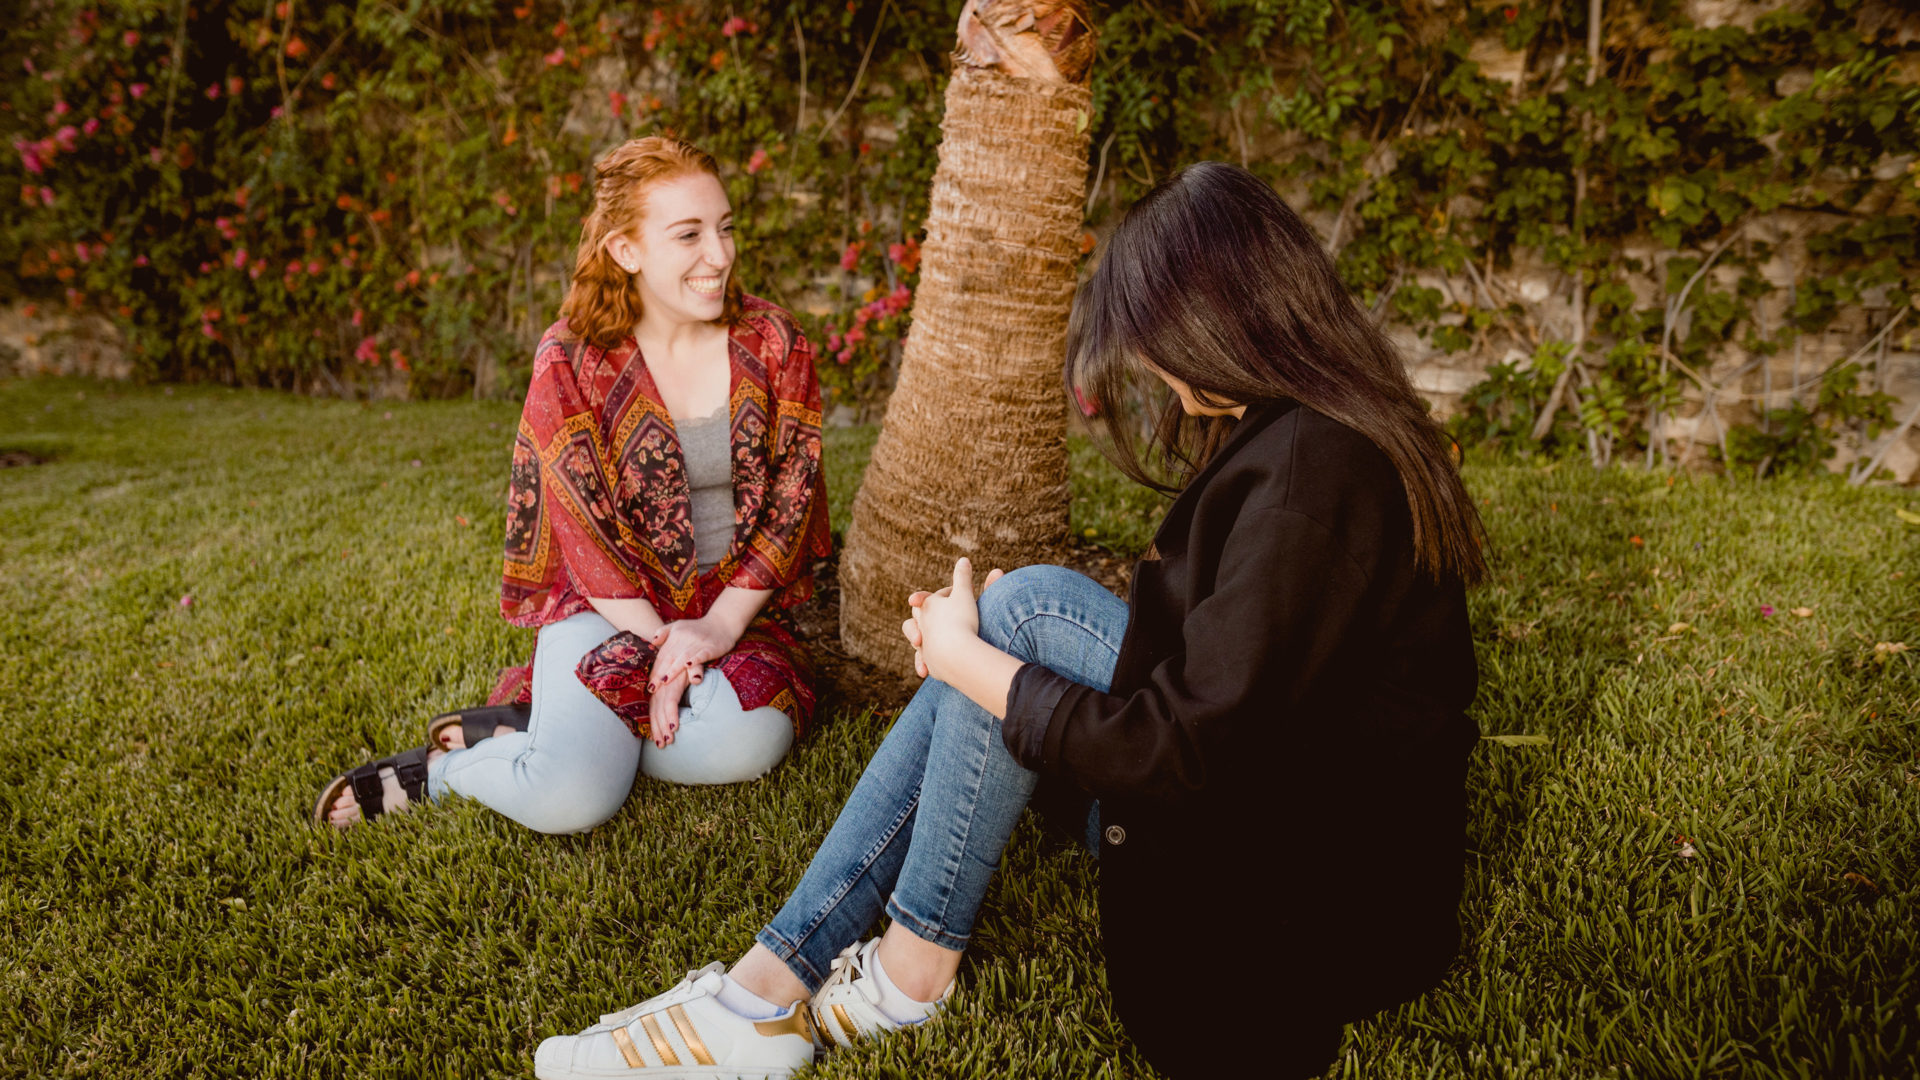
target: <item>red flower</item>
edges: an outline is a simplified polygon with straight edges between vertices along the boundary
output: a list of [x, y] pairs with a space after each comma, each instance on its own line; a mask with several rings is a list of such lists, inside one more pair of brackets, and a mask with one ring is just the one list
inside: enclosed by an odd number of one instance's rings
[[285, 48], [286, 55], [290, 58], [297, 59], [305, 55], [310, 50], [304, 40], [298, 37], [293, 37], [288, 42]]
[[1513, 21], [1517, 18], [1518, 12], [1517, 7], [1512, 6], [1508, 6], [1502, 9], [1503, 17], [1509, 22]]
[[560, 46], [548, 54], [543, 57], [546, 66], [552, 67], [557, 66], [565, 61], [566, 57], [566, 52], [564, 46]]
[[721, 27], [721, 33], [726, 37], [731, 38], [742, 32], [752, 32], [754, 28], [745, 18], [735, 16], [726, 20]]
[[763, 170], [770, 164], [771, 158], [764, 148], [756, 148], [750, 157], [745, 170], [751, 175]]
[[619, 90], [612, 90], [608, 94], [609, 105], [615, 117], [623, 117], [627, 104], [627, 96]]

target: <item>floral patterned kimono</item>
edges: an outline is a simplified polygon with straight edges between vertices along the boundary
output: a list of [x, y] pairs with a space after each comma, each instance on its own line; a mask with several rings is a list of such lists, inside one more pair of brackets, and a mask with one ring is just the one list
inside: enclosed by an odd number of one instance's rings
[[[632, 336], [610, 350], [569, 338], [564, 320], [549, 328], [539, 347], [515, 445], [510, 483], [501, 605], [504, 618], [518, 626], [539, 627], [591, 609], [586, 597], [647, 599], [665, 622], [701, 617], [726, 586], [775, 591], [766, 606], [718, 668], [726, 674], [746, 710], [772, 704], [792, 717], [797, 738], [807, 730], [815, 700], [812, 668], [782, 612], [812, 595], [811, 561], [830, 552], [828, 513], [821, 462], [820, 393], [811, 348], [789, 315], [769, 302], [746, 296], [741, 322], [730, 331], [730, 437], [735, 524], [731, 545], [719, 562], [702, 574], [696, 564], [689, 483], [674, 426]], [[586, 655], [575, 670], [580, 680], [642, 739], [649, 733], [647, 683], [655, 653], [649, 642], [623, 630]], [[530, 663], [503, 671], [488, 704], [531, 701]]]

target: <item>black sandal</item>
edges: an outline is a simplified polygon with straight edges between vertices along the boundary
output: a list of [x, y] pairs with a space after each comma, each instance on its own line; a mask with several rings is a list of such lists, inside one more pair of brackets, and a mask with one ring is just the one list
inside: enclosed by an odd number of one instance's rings
[[531, 704], [509, 704], [504, 705], [476, 707], [438, 715], [430, 720], [427, 735], [429, 745], [441, 749], [440, 735], [456, 724], [461, 728], [468, 748], [494, 735], [497, 727], [505, 726], [517, 731], [526, 731], [529, 727]]
[[325, 786], [314, 806], [313, 819], [316, 824], [330, 824], [329, 815], [333, 802], [350, 786], [353, 790], [364, 821], [371, 821], [386, 812], [383, 781], [380, 774], [383, 769], [392, 769], [410, 804], [425, 801], [428, 755], [436, 747], [423, 746], [361, 765], [338, 775]]

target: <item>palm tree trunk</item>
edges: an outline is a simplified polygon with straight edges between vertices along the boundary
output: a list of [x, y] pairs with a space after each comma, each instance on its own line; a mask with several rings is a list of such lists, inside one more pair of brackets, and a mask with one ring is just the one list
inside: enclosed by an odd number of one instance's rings
[[967, 555], [981, 573], [994, 566], [1011, 569], [1043, 558], [1064, 539], [1068, 523], [1067, 461], [1061, 372], [1067, 320], [1076, 283], [1091, 120], [1091, 95], [1076, 81], [1027, 78], [966, 66], [964, 51], [946, 91], [940, 161], [934, 176], [920, 284], [899, 378], [854, 509], [841, 564], [843, 643], [854, 656], [898, 669], [912, 662], [900, 629], [911, 591], [944, 585], [958, 556]]

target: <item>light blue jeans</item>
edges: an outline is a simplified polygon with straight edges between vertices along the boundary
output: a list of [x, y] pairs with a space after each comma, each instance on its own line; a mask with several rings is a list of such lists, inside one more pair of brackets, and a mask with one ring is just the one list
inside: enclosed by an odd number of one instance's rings
[[679, 784], [723, 784], [759, 778], [781, 759], [792, 744], [792, 724], [787, 714], [770, 706], [745, 711], [724, 673], [710, 667], [680, 705], [680, 728], [665, 749], [638, 738], [574, 676], [579, 659], [617, 631], [598, 613], [584, 612], [540, 629], [532, 674], [532, 710], [527, 731], [491, 737], [472, 747], [448, 752], [429, 765], [428, 793], [435, 801], [453, 793], [471, 798], [540, 833], [584, 832], [611, 818], [625, 801], [637, 772]]
[[[882, 912], [923, 939], [950, 949], [964, 949], [1002, 851], [1037, 782], [1037, 775], [1018, 764], [1002, 744], [1000, 721], [952, 687], [930, 678], [896, 719], [793, 894], [756, 940], [781, 958], [811, 990], [820, 987], [841, 949], [859, 940]], [[979, 597], [981, 637], [1022, 660], [1039, 663], [1076, 682], [1107, 690], [1128, 620], [1128, 606], [1090, 578], [1057, 566], [1031, 566], [1007, 574]]]

